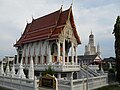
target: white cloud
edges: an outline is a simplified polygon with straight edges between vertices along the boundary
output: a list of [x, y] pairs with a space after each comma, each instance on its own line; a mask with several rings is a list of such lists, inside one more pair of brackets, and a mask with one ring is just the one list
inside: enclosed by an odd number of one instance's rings
[[[114, 47], [113, 49], [114, 45], [113, 46], [114, 42], [114, 36], [112, 35], [113, 27], [114, 23], [115, 25], [115, 20], [118, 14], [119, 16], [120, 12], [120, 11], [117, 11], [119, 7], [114, 3], [109, 3], [111, 4], [108, 4], [101, 6], [89, 8], [81, 7], [83, 8], [77, 8], [75, 11], [75, 15], [77, 23], [77, 26], [76, 24], [79, 34], [80, 32], [81, 39], [83, 44], [84, 45], [88, 43], [88, 35], [89, 35], [91, 31], [92, 29], [92, 31], [95, 36], [96, 45], [98, 43], [102, 44], [101, 45], [102, 50], [104, 48], [106, 48], [112, 50], [111, 54], [110, 52], [106, 50], [106, 52], [102, 52], [102, 54], [104, 57], [109, 56], [113, 56], [114, 54]], [[79, 47], [80, 49], [84, 50], [84, 49], [83, 45], [82, 48], [81, 46]], [[107, 43], [110, 42], [109, 44]], [[83, 52], [85, 51], [81, 51]]]
[[[102, 48], [102, 49], [111, 48], [113, 49], [113, 46], [114, 36], [111, 34], [113, 29], [113, 25], [115, 24], [115, 20], [118, 14], [119, 16], [120, 14], [120, 5], [119, 7], [120, 1], [118, 0], [108, 0], [110, 1], [102, 0], [98, 1], [98, 0], [74, 0], [73, 7], [73, 11], [77, 29], [81, 38], [82, 42], [82, 45], [79, 46], [79, 54], [83, 54], [84, 52], [84, 45], [88, 43], [88, 36], [92, 30], [95, 35], [95, 40], [97, 44], [99, 42]], [[28, 20], [28, 22], [31, 22], [32, 15], [35, 18], [37, 18], [59, 9], [62, 3], [62, 1], [50, 0], [8, 0], [0, 0], [0, 7], [1, 5], [0, 12], [1, 12], [0, 17], [0, 31], [2, 35], [0, 35], [0, 43], [1, 41], [2, 45], [0, 45], [0, 56], [3, 56], [10, 53], [13, 54], [15, 54], [16, 53], [12, 46], [16, 39], [19, 39], [21, 32], [23, 32], [26, 24], [26, 20]], [[63, 5], [64, 3], [63, 9], [69, 8], [70, 5], [72, 1], [68, 0], [62, 0], [64, 1]], [[112, 54], [106, 54], [109, 52], [105, 51], [107, 52], [102, 52], [103, 54], [103, 56], [110, 56], [114, 54], [110, 53]], [[109, 46], [107, 46], [107, 43], [109, 43]]]

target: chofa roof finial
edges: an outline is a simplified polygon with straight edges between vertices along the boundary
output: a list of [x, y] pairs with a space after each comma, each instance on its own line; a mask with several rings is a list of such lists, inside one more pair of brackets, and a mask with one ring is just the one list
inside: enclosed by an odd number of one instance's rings
[[71, 7], [73, 6], [73, 0], [72, 0]]

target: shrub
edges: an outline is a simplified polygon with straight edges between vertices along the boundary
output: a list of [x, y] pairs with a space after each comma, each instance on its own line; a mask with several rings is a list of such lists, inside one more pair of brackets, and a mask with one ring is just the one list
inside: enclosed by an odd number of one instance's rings
[[43, 76], [47, 74], [49, 74], [53, 76], [54, 75], [54, 71], [51, 67], [50, 65], [48, 68], [49, 69], [47, 69], [42, 73], [42, 77]]

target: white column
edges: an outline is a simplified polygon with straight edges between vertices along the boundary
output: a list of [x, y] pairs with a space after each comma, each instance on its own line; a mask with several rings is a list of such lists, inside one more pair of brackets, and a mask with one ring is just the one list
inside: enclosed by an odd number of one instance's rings
[[37, 66], [38, 60], [38, 55], [36, 55], [35, 58], [35, 63]]
[[70, 83], [71, 88], [70, 86], [71, 90], [73, 90], [73, 72], [71, 72]]
[[17, 64], [19, 64], [19, 51], [17, 49]]
[[[21, 61], [22, 60], [26, 60], [25, 58], [24, 59], [23, 58], [24, 57], [25, 57], [25, 46], [24, 45], [22, 52], [22, 57]], [[22, 61], [22, 65], [24, 62]]]
[[48, 63], [51, 63], [51, 49], [49, 48], [51, 48], [49, 43], [48, 50]]
[[46, 49], [45, 53], [46, 59], [46, 64], [50, 63], [49, 62], [49, 54], [48, 43], [46, 43]]
[[21, 61], [23, 65], [23, 61], [24, 53], [24, 47], [22, 50], [22, 54]]
[[26, 56], [25, 59], [25, 63], [28, 64], [28, 56]]
[[31, 57], [29, 70], [28, 71], [28, 78], [34, 80], [34, 65], [32, 57]]
[[62, 78], [61, 77], [61, 73], [58, 73], [58, 79]]
[[67, 63], [69, 63], [69, 56], [67, 56]]
[[63, 66], [65, 63], [65, 40], [64, 38], [63, 45]]
[[43, 55], [42, 56], [41, 54], [40, 59], [42, 65], [44, 63], [43, 59]]
[[75, 60], [76, 66], [78, 64], [77, 53], [77, 46], [75, 46]]
[[26, 60], [25, 63], [28, 64], [28, 60], [29, 52], [29, 48], [30, 47], [26, 46], [26, 57], [25, 55]]
[[57, 61], [58, 62], [60, 63], [60, 42], [58, 40], [57, 44], [58, 50]]
[[72, 46], [71, 47], [71, 53], [72, 61], [72, 65], [74, 62], [74, 47], [72, 42], [71, 41]]

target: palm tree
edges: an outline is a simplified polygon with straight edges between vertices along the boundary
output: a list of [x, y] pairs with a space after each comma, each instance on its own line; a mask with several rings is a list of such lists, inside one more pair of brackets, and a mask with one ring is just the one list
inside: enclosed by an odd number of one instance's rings
[[115, 48], [116, 60], [116, 64], [117, 76], [117, 80], [120, 84], [120, 16], [118, 16], [115, 24], [114, 27], [113, 33], [115, 37]]

